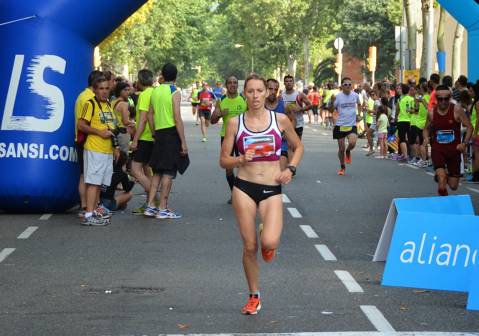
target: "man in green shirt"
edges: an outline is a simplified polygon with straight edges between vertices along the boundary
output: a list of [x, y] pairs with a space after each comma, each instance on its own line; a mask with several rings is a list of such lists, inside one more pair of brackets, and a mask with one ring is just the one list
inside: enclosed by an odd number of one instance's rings
[[[181, 115], [181, 93], [174, 84], [177, 77], [177, 69], [175, 65], [168, 63], [163, 66], [162, 72], [165, 82], [153, 90], [150, 100], [150, 106], [148, 114], [148, 122], [151, 130], [155, 130], [154, 135], [154, 145], [149, 164], [152, 169], [154, 174], [151, 180], [148, 195], [148, 205], [143, 214], [148, 217], [155, 217], [159, 219], [165, 219], [169, 218], [173, 219], [182, 218], [180, 214], [168, 208], [167, 204], [173, 181], [177, 174], [181, 160], [180, 156], [186, 156], [188, 152], [184, 131], [184, 126]], [[156, 192], [159, 186], [161, 190], [160, 195], [159, 207], [156, 206], [155, 201]]]
[[[138, 79], [137, 84], [141, 92], [138, 98], [137, 105], [136, 121], [137, 127], [131, 146], [133, 153], [133, 157], [131, 167], [132, 174], [143, 188], [147, 194], [151, 183], [151, 170], [148, 165], [153, 148], [153, 137], [147, 121], [147, 116], [149, 109], [151, 95], [153, 91], [153, 72], [146, 69], [138, 71]], [[138, 208], [133, 210], [133, 214], [142, 215], [146, 207], [146, 203]]]
[[408, 161], [408, 141], [410, 129], [410, 112], [415, 109], [415, 90], [410, 88], [408, 84], [402, 84], [401, 89], [402, 95], [399, 101], [399, 112], [396, 116], [396, 120], [397, 128], [398, 132], [401, 155], [398, 159], [400, 161]]
[[[221, 139], [221, 145], [223, 142], [226, 130], [226, 126], [229, 120], [243, 113], [247, 110], [247, 106], [245, 98], [238, 94], [238, 79], [234, 76], [230, 76], [226, 81], [226, 86], [227, 90], [226, 95], [222, 96], [221, 99], [217, 100], [214, 112], [211, 118], [211, 123], [216, 124], [220, 118], [223, 118], [223, 125], [220, 133]], [[232, 190], [235, 178], [233, 169], [226, 169], [226, 178], [231, 191]], [[233, 148], [232, 156], [234, 155], [239, 156], [239, 153], [236, 148]], [[231, 205], [231, 197], [227, 202]]]

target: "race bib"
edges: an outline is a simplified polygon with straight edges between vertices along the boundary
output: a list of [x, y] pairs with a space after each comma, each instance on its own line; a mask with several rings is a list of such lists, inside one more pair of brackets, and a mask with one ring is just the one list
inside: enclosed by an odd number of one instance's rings
[[455, 141], [455, 137], [454, 132], [453, 130], [440, 130], [442, 131], [437, 131], [436, 136], [437, 143], [442, 144], [447, 144], [451, 143]]
[[351, 126], [340, 126], [340, 132], [348, 132], [352, 131], [353, 127]]
[[275, 140], [273, 135], [263, 135], [259, 136], [252, 136], [244, 137], [243, 142], [245, 152], [252, 149], [254, 150], [254, 158], [268, 157], [275, 154], [276, 149], [275, 148]]

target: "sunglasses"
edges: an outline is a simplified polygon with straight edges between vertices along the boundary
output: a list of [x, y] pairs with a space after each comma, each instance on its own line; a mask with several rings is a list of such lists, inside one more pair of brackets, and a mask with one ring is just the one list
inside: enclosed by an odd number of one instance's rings
[[352, 84], [350, 83], [343, 83], [342, 86], [349, 87], [351, 87]]
[[449, 101], [451, 97], [452, 96], [447, 96], [449, 97], [437, 97], [437, 100], [440, 101]]

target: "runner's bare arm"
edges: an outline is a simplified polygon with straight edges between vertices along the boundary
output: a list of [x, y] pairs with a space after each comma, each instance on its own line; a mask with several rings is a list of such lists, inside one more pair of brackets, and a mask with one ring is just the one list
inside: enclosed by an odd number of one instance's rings
[[427, 146], [429, 143], [429, 129], [432, 117], [432, 111], [430, 110], [428, 110], [426, 122], [425, 126], [423, 130], [423, 142], [424, 146]]
[[133, 138], [133, 139], [132, 149], [135, 149], [140, 136], [141, 136], [144, 131], [145, 128], [148, 121], [147, 119], [148, 111], [142, 111], [140, 110], [136, 112], [139, 113], [139, 124], [137, 125], [137, 129]]
[[129, 116], [129, 109], [128, 111], [129, 104], [126, 102], [120, 102], [116, 107], [117, 111], [120, 112], [122, 120], [123, 125], [126, 127], [132, 126], [135, 124], [131, 122]]
[[188, 152], [184, 131], [184, 126], [183, 121], [181, 115], [181, 95], [180, 91], [177, 91], [173, 93], [173, 110], [176, 127], [181, 143], [181, 153], [185, 156]]
[[247, 156], [243, 155], [236, 157], [231, 156], [231, 154], [234, 144], [236, 134], [238, 130], [238, 118], [231, 118], [228, 122], [226, 126], [226, 130], [224, 140], [221, 147], [220, 158], [220, 166], [225, 169], [230, 169], [241, 166], [248, 161], [252, 161], [253, 156], [250, 152]]
[[302, 103], [306, 105], [306, 106], [300, 109], [304, 112], [305, 112], [312, 109], [312, 104], [310, 100], [308, 98], [304, 93], [302, 93], [301, 98]]
[[304, 146], [293, 127], [293, 125], [290, 121], [286, 116], [282, 114], [276, 113], [276, 116], [278, 120], [280, 125], [280, 129], [283, 130], [285, 138], [288, 142], [289, 145], [294, 152], [292, 157], [290, 161], [289, 160], [290, 165], [297, 166], [301, 160], [304, 152]]
[[464, 109], [457, 105], [456, 106], [454, 112], [455, 118], [462, 123], [463, 126], [467, 128], [463, 143], [461, 144], [463, 147], [463, 152], [466, 148], [466, 146], [469, 142], [471, 138], [473, 131], [473, 127], [469, 119], [464, 111]]
[[336, 98], [334, 94], [332, 97], [331, 95], [330, 102], [329, 112], [332, 113], [333, 113], [335, 109], [335, 103], [334, 105]]
[[220, 106], [220, 101], [217, 101], [215, 105], [215, 109], [213, 113], [212, 114], [210, 121], [211, 124], [215, 124], [218, 123], [219, 119], [223, 116], [222, 113]]
[[147, 113], [147, 118], [148, 124], [153, 135], [154, 135], [155, 130], [154, 119], [154, 114], [153, 105], [150, 103], [148, 114]]
[[[289, 119], [285, 116], [277, 113], [276, 116], [278, 121], [280, 125], [280, 129], [283, 130], [285, 138], [293, 151], [293, 156], [289, 162], [289, 166], [297, 167], [300, 162], [304, 152], [304, 146], [294, 129], [292, 124]], [[292, 171], [288, 168], [280, 172], [276, 179], [280, 184], [287, 184], [290, 182], [293, 175]]]

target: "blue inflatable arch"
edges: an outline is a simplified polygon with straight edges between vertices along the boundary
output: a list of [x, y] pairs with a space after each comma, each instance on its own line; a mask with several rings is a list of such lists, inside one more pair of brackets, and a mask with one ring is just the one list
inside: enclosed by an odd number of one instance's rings
[[77, 184], [79, 173], [74, 142], [74, 103], [77, 96], [86, 86], [86, 78], [93, 66], [93, 48], [143, 4], [147, 0], [117, 0], [113, 1], [73, 0], [1, 0], [0, 5], [0, 40], [2, 44], [2, 60], [0, 64], [0, 209], [15, 212], [53, 212], [68, 209], [78, 201]]
[[459, 23], [465, 27], [468, 32], [468, 77], [471, 82], [474, 82], [479, 79], [479, 0], [437, 0]]

